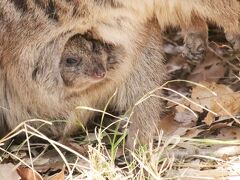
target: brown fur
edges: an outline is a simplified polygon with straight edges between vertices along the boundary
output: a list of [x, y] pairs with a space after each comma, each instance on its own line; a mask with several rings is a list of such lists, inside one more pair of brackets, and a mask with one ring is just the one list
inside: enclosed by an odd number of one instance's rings
[[[101, 110], [111, 95], [118, 89], [118, 93], [111, 105], [120, 111], [131, 108], [138, 99], [151, 89], [160, 85], [164, 75], [161, 48], [161, 35], [159, 29], [163, 29], [169, 25], [180, 25], [185, 31], [191, 27], [193, 23], [192, 19], [193, 15], [204, 21], [208, 20], [216, 23], [227, 31], [233, 33], [239, 33], [238, 21], [239, 11], [238, 5], [235, 0], [222, 0], [217, 2], [210, 0], [144, 0], [137, 4], [135, 0], [75, 0], [71, 1], [59, 0], [1, 0], [0, 5], [0, 102], [1, 107], [0, 112], [1, 116], [0, 123], [1, 129], [5, 125], [11, 129], [24, 120], [33, 118], [56, 119], [69, 119], [64, 128], [58, 125], [56, 130], [50, 128], [49, 133], [60, 135], [71, 133], [78, 129], [76, 125], [79, 121], [84, 125], [93, 115], [91, 111], [75, 110], [76, 105], [95, 107]], [[122, 63], [106, 77], [104, 81], [97, 83], [83, 91], [72, 91], [66, 88], [61, 75], [60, 65], [61, 55], [64, 51], [64, 47], [69, 38], [77, 34], [83, 34], [88, 31], [94, 32], [95, 38], [118, 47], [112, 51], [116, 59], [121, 59]], [[159, 119], [160, 101], [156, 98], [151, 98], [135, 108], [131, 119], [128, 143], [130, 148], [133, 144], [133, 140], [136, 134], [142, 143], [147, 143], [155, 132], [155, 126]], [[159, 23], [149, 22], [156, 17]]]

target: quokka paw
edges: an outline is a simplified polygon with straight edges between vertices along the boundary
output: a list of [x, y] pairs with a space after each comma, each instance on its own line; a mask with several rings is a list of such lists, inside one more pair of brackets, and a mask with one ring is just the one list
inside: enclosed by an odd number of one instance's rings
[[239, 52], [240, 52], [240, 33], [238, 34], [226, 33], [226, 38], [232, 45], [234, 51]]
[[182, 53], [184, 57], [186, 57], [191, 60], [200, 60], [204, 58], [207, 48], [207, 40], [201, 33], [197, 33], [191, 32], [193, 33], [188, 33], [185, 38], [185, 42], [184, 47]]

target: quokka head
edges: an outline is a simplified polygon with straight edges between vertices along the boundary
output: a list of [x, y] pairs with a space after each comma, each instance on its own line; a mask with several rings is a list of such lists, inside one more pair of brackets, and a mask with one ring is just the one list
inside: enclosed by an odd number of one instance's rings
[[70, 38], [67, 42], [65, 46], [61, 57], [60, 64], [60, 72], [65, 86], [71, 88], [77, 88], [84, 89], [94, 84], [102, 81], [108, 77], [109, 70], [113, 69], [118, 62], [117, 58], [114, 57], [113, 46], [105, 44], [99, 41], [80, 34], [77, 34]]

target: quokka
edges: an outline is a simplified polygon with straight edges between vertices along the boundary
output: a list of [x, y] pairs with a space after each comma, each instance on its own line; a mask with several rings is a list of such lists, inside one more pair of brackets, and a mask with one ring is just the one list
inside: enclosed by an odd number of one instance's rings
[[[60, 41], [56, 40], [48, 45], [44, 51], [48, 56], [43, 55], [33, 63], [24, 61], [25, 65], [23, 66], [17, 63], [14, 68], [14, 64], [7, 70], [5, 76], [9, 81], [0, 81], [7, 83], [4, 90], [7, 94], [4, 103], [10, 105], [1, 111], [4, 116], [1, 120], [11, 129], [24, 120], [33, 118], [54, 119], [56, 120], [67, 119], [68, 123], [54, 123], [54, 126], [43, 126], [43, 132], [47, 134], [59, 137], [67, 136], [76, 132], [91, 119], [93, 118], [95, 113], [84, 110], [74, 110], [78, 106], [86, 106], [98, 109], [103, 109], [109, 99], [117, 89], [118, 92], [110, 104], [110, 108], [121, 112], [131, 109], [138, 100], [148, 92], [154, 88], [161, 85], [164, 74], [161, 49], [161, 35], [159, 31], [157, 23], [149, 22], [146, 27], [145, 31], [142, 31], [142, 42], [137, 45], [140, 51], [131, 62], [126, 57], [126, 50], [120, 46], [104, 44], [93, 39], [88, 39], [83, 36], [78, 34], [71, 37], [66, 41], [60, 56], [56, 58], [51, 56], [53, 59], [49, 57], [59, 45]], [[155, 128], [160, 115], [161, 105], [160, 99], [153, 98], [144, 102], [135, 108], [136, 113], [132, 114], [129, 134], [128, 147], [132, 148], [134, 140], [138, 133], [140, 142], [148, 142], [153, 134], [149, 133], [148, 129]], [[151, 27], [152, 35], [150, 38], [147, 27]], [[13, 75], [16, 69], [23, 73]], [[33, 126], [39, 127], [39, 124], [35, 122]], [[27, 96], [21, 96], [22, 93], [27, 93]], [[6, 77], [9, 72], [11, 77]], [[16, 82], [25, 82], [20, 84]], [[25, 73], [30, 76], [26, 77]]]
[[[201, 22], [208, 20], [216, 23], [232, 34], [239, 34], [238, 18], [239, 14], [239, 3], [235, 0], [222, 0], [217, 2], [209, 0], [144, 0], [137, 4], [134, 0], [77, 0], [71, 1], [49, 0], [1, 0], [0, 5], [0, 103], [1, 107], [0, 112], [1, 135], [6, 128], [11, 129], [24, 120], [33, 118], [56, 119], [68, 119], [66, 125], [56, 125], [56, 129], [60, 127], [65, 131], [50, 128], [49, 133], [61, 136], [75, 132], [78, 128], [77, 124], [79, 120], [83, 125], [94, 116], [93, 112], [82, 110], [76, 111], [75, 106], [89, 106], [101, 110], [109, 98], [117, 89], [117, 93], [111, 104], [116, 110], [123, 111], [132, 107], [145, 93], [154, 88], [161, 85], [165, 75], [161, 47], [161, 31], [168, 25], [180, 25], [186, 35], [198, 28], [199, 23], [194, 22], [196, 16]], [[100, 79], [84, 89], [77, 85], [76, 70], [68, 71], [63, 63], [65, 46], [71, 38], [78, 34], [83, 34], [89, 31], [94, 32], [94, 39], [99, 39], [102, 43], [111, 44], [112, 48], [107, 54], [111, 54], [117, 62], [116, 67], [105, 72], [101, 67]], [[147, 144], [156, 131], [154, 127], [158, 123], [161, 110], [161, 101], [157, 98], [151, 98], [137, 106], [131, 118], [127, 143], [130, 148], [134, 145], [133, 140], [137, 137], [140, 143]], [[65, 83], [71, 78], [70, 83]]]
[[104, 44], [101, 42], [90, 37], [85, 35], [77, 34], [70, 38], [67, 42], [64, 48], [60, 62], [60, 73], [64, 83], [68, 89], [79, 91], [86, 90], [91, 86], [103, 80], [110, 70], [117, 68], [117, 64], [121, 62], [123, 57], [124, 52], [120, 50], [120, 46], [117, 52], [116, 47], [108, 44]]

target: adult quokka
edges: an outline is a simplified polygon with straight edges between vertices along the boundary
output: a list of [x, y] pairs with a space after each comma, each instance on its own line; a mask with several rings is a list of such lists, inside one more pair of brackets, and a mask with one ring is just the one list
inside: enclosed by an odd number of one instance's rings
[[[111, 109], [118, 111], [123, 111], [130, 110], [139, 99], [152, 89], [161, 85], [164, 74], [161, 49], [161, 36], [157, 22], [149, 22], [144, 30], [141, 34], [142, 38], [137, 48], [139, 51], [131, 61], [127, 57], [126, 50], [120, 46], [106, 44], [90, 39], [78, 34], [71, 37], [65, 44], [60, 56], [55, 52], [61, 44], [61, 38], [49, 43], [44, 50], [44, 54], [33, 62], [34, 59], [13, 62], [10, 67], [1, 71], [3, 79], [1, 79], [4, 94], [1, 103], [5, 105], [5, 108], [0, 110], [3, 117], [0, 121], [5, 123], [11, 129], [24, 120], [35, 118], [51, 120], [67, 120], [67, 123], [55, 123], [51, 126], [40, 128], [40, 130], [47, 134], [61, 137], [73, 134], [94, 117], [95, 112], [84, 110], [76, 110], [76, 106], [86, 106], [98, 109], [103, 109], [110, 97], [117, 91], [118, 92], [109, 105]], [[155, 129], [157, 123], [160, 119], [161, 103], [160, 99], [152, 98], [135, 107], [131, 120], [128, 142], [128, 147], [133, 148], [134, 140], [138, 134], [140, 142], [148, 142], [153, 135], [154, 131], [149, 132], [149, 129]], [[33, 126], [39, 127], [39, 124], [35, 122]], [[148, 27], [151, 27], [151, 33], [149, 33]], [[54, 54], [56, 57], [50, 54]]]
[[[47, 132], [61, 136], [68, 133], [72, 133], [78, 129], [76, 125], [79, 119], [83, 125], [95, 114], [89, 111], [75, 111], [76, 106], [88, 106], [101, 109], [112, 94], [118, 88], [118, 92], [111, 105], [118, 110], [122, 111], [132, 107], [136, 101], [148, 91], [160, 85], [165, 75], [161, 50], [161, 30], [170, 25], [180, 25], [187, 28], [191, 27], [192, 15], [218, 23], [220, 26], [229, 27], [232, 33], [238, 30], [238, 10], [234, 0], [226, 4], [222, 3], [216, 4], [209, 0], [185, 0], [181, 1], [173, 0], [168, 1], [158, 0], [145, 0], [138, 4], [133, 0], [81, 0], [71, 1], [49, 0], [1, 0], [0, 5], [0, 93], [1, 117], [0, 122], [2, 135], [5, 126], [11, 129], [24, 120], [33, 118], [54, 119], [68, 119], [66, 124], [57, 125], [56, 129], [62, 126], [60, 130], [51, 129]], [[83, 34], [88, 31], [94, 32], [94, 38], [115, 47], [112, 51], [116, 59], [121, 59], [121, 63], [102, 80], [84, 91], [70, 90], [63, 81], [61, 60], [65, 45], [70, 38], [77, 34]], [[129, 147], [133, 146], [133, 140], [136, 136], [140, 143], [147, 144], [155, 132], [155, 127], [159, 119], [161, 101], [156, 98], [151, 98], [136, 107], [130, 121], [130, 128], [128, 140]]]
[[[94, 28], [84, 29], [80, 20], [75, 27], [67, 22], [63, 23], [61, 17], [52, 16], [48, 16], [39, 7], [31, 10], [31, 14], [25, 9], [17, 9], [18, 6], [12, 2], [8, 1], [4, 6], [0, 3], [1, 12], [5, 13], [1, 20], [3, 22], [8, 22], [0, 25], [3, 33], [0, 34], [1, 46], [1, 52], [0, 57], [1, 61], [0, 92], [1, 99], [0, 102], [2, 107], [1, 112], [1, 130], [12, 129], [25, 120], [35, 118], [51, 120], [59, 120], [66, 119], [67, 123], [56, 123], [52, 126], [41, 128], [44, 133], [60, 137], [66, 136], [79, 130], [81, 126], [78, 124], [84, 125], [94, 116], [94, 112], [83, 110], [76, 110], [76, 106], [86, 106], [98, 109], [103, 109], [109, 99], [117, 89], [117, 94], [109, 105], [118, 111], [124, 111], [132, 108], [137, 101], [145, 94], [152, 89], [161, 85], [164, 74], [161, 49], [161, 36], [157, 22], [151, 21], [147, 22], [135, 34], [140, 34], [134, 43], [128, 48], [125, 43], [105, 41], [102, 38]], [[134, 139], [137, 137], [141, 143], [146, 143], [151, 139], [159, 117], [161, 106], [161, 100], [152, 98], [136, 107], [135, 112], [131, 117], [130, 130], [128, 138], [128, 147], [132, 148]], [[82, 34], [89, 30], [95, 32], [103, 44], [94, 41], [95, 36], [91, 40], [77, 35]], [[10, 15], [6, 5], [8, 5], [13, 9]], [[81, 80], [85, 77], [87, 80], [87, 84]], [[82, 51], [74, 52], [73, 47]], [[39, 124], [35, 122], [33, 126], [39, 127]], [[88, 54], [87, 60], [82, 59]], [[67, 16], [63, 11], [62, 16]], [[79, 63], [79, 57], [81, 61], [84, 64]], [[148, 31], [151, 26], [151, 33]], [[10, 16], [15, 13], [16, 16]]]

